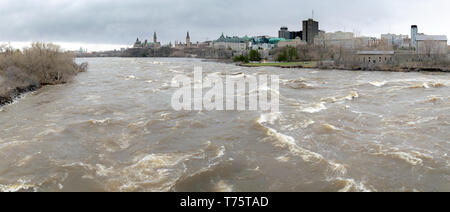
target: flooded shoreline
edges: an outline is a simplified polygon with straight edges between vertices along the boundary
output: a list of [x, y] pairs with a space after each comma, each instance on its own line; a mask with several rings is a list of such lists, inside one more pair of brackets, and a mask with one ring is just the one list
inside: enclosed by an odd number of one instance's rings
[[[450, 76], [445, 73], [409, 73], [297, 69], [284, 69], [269, 67], [249, 68], [197, 59], [175, 58], [78, 58], [77, 62], [89, 62], [89, 71], [78, 75], [72, 83], [44, 87], [31, 93], [14, 104], [3, 106], [0, 115], [0, 191], [244, 191], [450, 191], [450, 169], [448, 153], [450, 149]], [[213, 73], [228, 75], [239, 73], [246, 75], [276, 74], [280, 76], [280, 113], [252, 111], [173, 111], [169, 100], [176, 89], [169, 86], [173, 77], [181, 73], [189, 75], [196, 66], [201, 66], [206, 74]]]

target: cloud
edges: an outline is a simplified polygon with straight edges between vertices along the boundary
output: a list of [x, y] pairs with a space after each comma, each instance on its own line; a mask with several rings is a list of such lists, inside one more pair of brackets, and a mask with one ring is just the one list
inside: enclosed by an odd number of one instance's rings
[[430, 0], [426, 1], [414, 0], [381, 0], [377, 1], [355, 0], [281, 0], [277, 1], [261, 0], [149, 0], [49, 0], [45, 1], [37, 0], [0, 0], [0, 41], [37, 41], [99, 43], [108, 44], [131, 44], [137, 37], [151, 39], [154, 31], [158, 31], [158, 38], [165, 43], [184, 40], [186, 31], [190, 30], [192, 41], [202, 41], [208, 39], [215, 39], [223, 32], [229, 35], [269, 35], [276, 36], [280, 26], [286, 25], [292, 29], [301, 30], [301, 20], [311, 17], [314, 9], [315, 19], [319, 20], [321, 29], [328, 31], [335, 31], [339, 30], [354, 31], [369, 35], [377, 35], [388, 32], [408, 34], [410, 25], [417, 24], [420, 31], [429, 34], [450, 34], [449, 22], [450, 16], [446, 11], [450, 4], [448, 0]]

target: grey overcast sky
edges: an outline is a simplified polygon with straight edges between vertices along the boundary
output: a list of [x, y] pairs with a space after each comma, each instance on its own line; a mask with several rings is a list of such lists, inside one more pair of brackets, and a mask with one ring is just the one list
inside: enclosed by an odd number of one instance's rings
[[419, 31], [426, 34], [439, 34], [450, 35], [450, 0], [299, 0], [164, 0], [0, 0], [0, 42], [10, 42], [15, 43], [35, 41], [58, 42], [66, 44], [66, 48], [84, 45], [103, 44], [111, 46], [116, 45], [131, 45], [137, 37], [144, 39], [152, 39], [153, 32], [157, 31], [159, 40], [165, 43], [184, 40], [189, 29], [192, 41], [201, 41], [218, 38], [222, 32], [228, 35], [248, 36], [261, 35], [277, 36], [277, 32], [280, 26], [287, 26], [292, 30], [301, 30], [301, 20], [311, 18], [313, 9], [315, 19], [319, 21], [321, 29], [327, 31], [348, 31], [355, 32], [360, 35], [379, 36], [383, 33], [410, 34], [410, 25], [415, 24], [419, 26]]

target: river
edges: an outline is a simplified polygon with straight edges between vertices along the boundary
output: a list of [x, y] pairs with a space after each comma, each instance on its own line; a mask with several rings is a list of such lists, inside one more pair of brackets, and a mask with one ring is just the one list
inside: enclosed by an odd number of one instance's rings
[[[14, 103], [0, 108], [0, 191], [255, 191], [450, 191], [450, 75], [445, 73], [404, 73], [270, 68], [272, 67], [248, 68], [227, 64], [190, 59], [148, 58], [92, 58], [76, 60], [89, 63], [89, 71], [78, 75], [71, 83], [46, 87], [17, 99]], [[202, 67], [204, 73], [259, 75], [280, 75], [280, 112], [236, 111], [174, 111], [171, 106], [171, 96], [177, 89], [170, 86], [173, 77], [178, 74], [192, 75], [194, 67]]]

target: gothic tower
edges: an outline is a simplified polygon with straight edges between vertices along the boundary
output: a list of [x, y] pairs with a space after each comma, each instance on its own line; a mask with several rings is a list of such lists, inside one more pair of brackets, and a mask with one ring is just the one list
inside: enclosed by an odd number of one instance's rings
[[186, 45], [187, 47], [191, 47], [191, 44], [189, 32], [188, 30], [186, 40]]
[[156, 31], [154, 32], [153, 41], [156, 46], [157, 42], [157, 38]]

